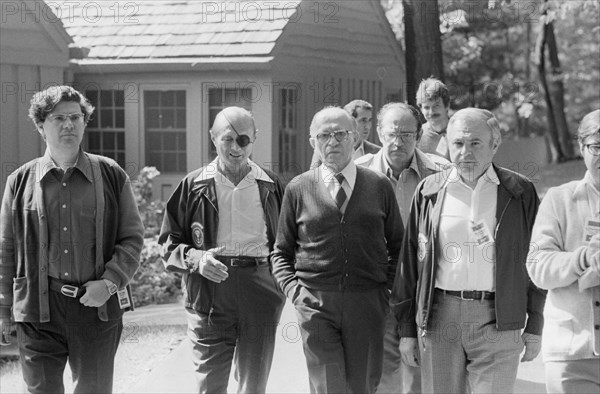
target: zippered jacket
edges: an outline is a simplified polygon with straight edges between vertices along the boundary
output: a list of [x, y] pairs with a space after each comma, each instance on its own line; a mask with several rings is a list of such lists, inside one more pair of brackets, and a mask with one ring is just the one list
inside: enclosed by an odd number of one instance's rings
[[[219, 221], [218, 216], [218, 203], [214, 177], [203, 179], [197, 177], [205, 170], [216, 172], [216, 164], [212, 163], [208, 166], [198, 169], [188, 174], [179, 184], [169, 199], [165, 210], [165, 214], [158, 243], [162, 246], [161, 253], [165, 267], [171, 271], [183, 273], [182, 286], [185, 297], [184, 306], [201, 313], [210, 313], [213, 305], [215, 287], [216, 283], [212, 282], [197, 272], [191, 272], [185, 261], [186, 253], [192, 248], [207, 250], [217, 247], [217, 238]], [[273, 251], [279, 213], [284, 189], [279, 179], [272, 172], [257, 166], [259, 170], [265, 173], [273, 182], [256, 178], [265, 218], [269, 251]]]
[[[526, 264], [531, 234], [539, 204], [539, 200], [534, 186], [528, 179], [511, 171], [493, 165], [499, 180], [496, 212], [495, 245], [496, 258], [495, 267], [496, 293], [495, 302], [496, 326], [498, 330], [513, 330], [525, 328], [525, 332], [541, 335], [543, 323], [543, 314], [546, 292], [536, 287], [529, 278], [526, 268]], [[442, 248], [438, 241], [438, 232], [441, 210], [447, 188], [443, 187], [452, 168], [424, 179], [417, 187], [413, 200], [391, 298], [391, 306], [399, 323], [399, 333], [401, 337], [416, 337], [418, 327], [423, 335], [427, 332], [434, 292], [438, 258], [441, 254]]]

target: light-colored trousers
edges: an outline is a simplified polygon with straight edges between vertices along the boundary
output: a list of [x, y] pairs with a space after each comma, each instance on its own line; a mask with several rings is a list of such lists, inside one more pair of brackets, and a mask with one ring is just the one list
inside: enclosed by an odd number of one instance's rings
[[547, 393], [562, 393], [577, 394], [600, 393], [600, 358], [588, 359], [545, 362], [546, 384]]
[[423, 393], [513, 393], [519, 361], [519, 356], [524, 346], [520, 330], [498, 331], [495, 326], [496, 322], [494, 300], [465, 300], [436, 291], [430, 314], [429, 329], [424, 337], [419, 331], [419, 340], [421, 349], [421, 368]]

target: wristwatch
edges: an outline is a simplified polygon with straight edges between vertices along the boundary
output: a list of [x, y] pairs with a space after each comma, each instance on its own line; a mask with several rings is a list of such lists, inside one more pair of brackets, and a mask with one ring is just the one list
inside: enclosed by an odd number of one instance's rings
[[118, 288], [116, 284], [115, 284], [111, 281], [107, 279], [103, 279], [107, 287], [108, 291], [111, 296], [115, 294], [118, 290]]

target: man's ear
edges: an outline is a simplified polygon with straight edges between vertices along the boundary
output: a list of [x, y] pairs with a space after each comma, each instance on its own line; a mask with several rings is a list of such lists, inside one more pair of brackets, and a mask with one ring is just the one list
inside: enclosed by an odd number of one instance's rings
[[315, 142], [315, 138], [311, 137], [309, 137], [309, 142], [312, 148], [315, 149], [316, 149]]
[[378, 125], [376, 128], [376, 129], [379, 140], [380, 141], [382, 145], [384, 145], [384, 141], [381, 133], [381, 129]]
[[46, 140], [46, 138], [43, 127], [43, 122], [42, 124], [41, 122], [36, 124], [36, 128], [38, 132], [44, 141]]

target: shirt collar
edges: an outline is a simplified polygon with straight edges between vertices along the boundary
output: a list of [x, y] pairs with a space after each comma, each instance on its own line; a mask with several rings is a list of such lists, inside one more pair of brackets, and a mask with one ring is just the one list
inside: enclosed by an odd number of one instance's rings
[[[93, 182], [92, 166], [89, 160], [86, 155], [85, 156], [80, 148], [78, 155], [75, 165], [72, 167], [80, 171], [85, 177], [89, 182]], [[61, 169], [54, 161], [51, 156], [47, 148], [45, 152], [40, 161], [41, 170], [41, 174], [40, 181], [47, 175], [47, 173], [54, 169]]]
[[[355, 164], [351, 159], [347, 166], [340, 172], [344, 177], [353, 191], [356, 179], [357, 169]], [[333, 182], [334, 177], [335, 173], [333, 171], [323, 164], [320, 166], [321, 172], [320, 170], [321, 177], [323, 181], [326, 185], [329, 183]]]
[[575, 193], [583, 193], [587, 192], [592, 193], [598, 196], [600, 196], [600, 191], [594, 187], [594, 184], [592, 176], [590, 172], [588, 171], [587, 170], [581, 182], [576, 186]]
[[[484, 182], [495, 184], [496, 186], [500, 185], [500, 182], [496, 172], [495, 171], [491, 163], [484, 174], [477, 180], [476, 188], [482, 186]], [[463, 181], [459, 174], [456, 166], [452, 164], [451, 170], [448, 174], [443, 187], [447, 187], [451, 183], [455, 183], [457, 182], [463, 184], [468, 187]]]
[[[383, 148], [376, 155], [375, 160], [379, 161], [378, 162], [378, 166], [380, 167], [380, 171], [385, 174], [388, 178], [393, 179], [393, 171], [383, 153]], [[421, 177], [417, 160], [416, 149], [409, 165], [407, 169], [411, 169], [416, 172], [420, 179]]]
[[[194, 179], [194, 182], [199, 182], [204, 181], [215, 178], [217, 174], [221, 173], [218, 171], [219, 159], [217, 156], [213, 161], [203, 168], [199, 175]], [[257, 181], [259, 180], [274, 183], [270, 176], [261, 168], [255, 163], [251, 160], [247, 160], [250, 167], [250, 172], [246, 175], [245, 179], [253, 181]]]

